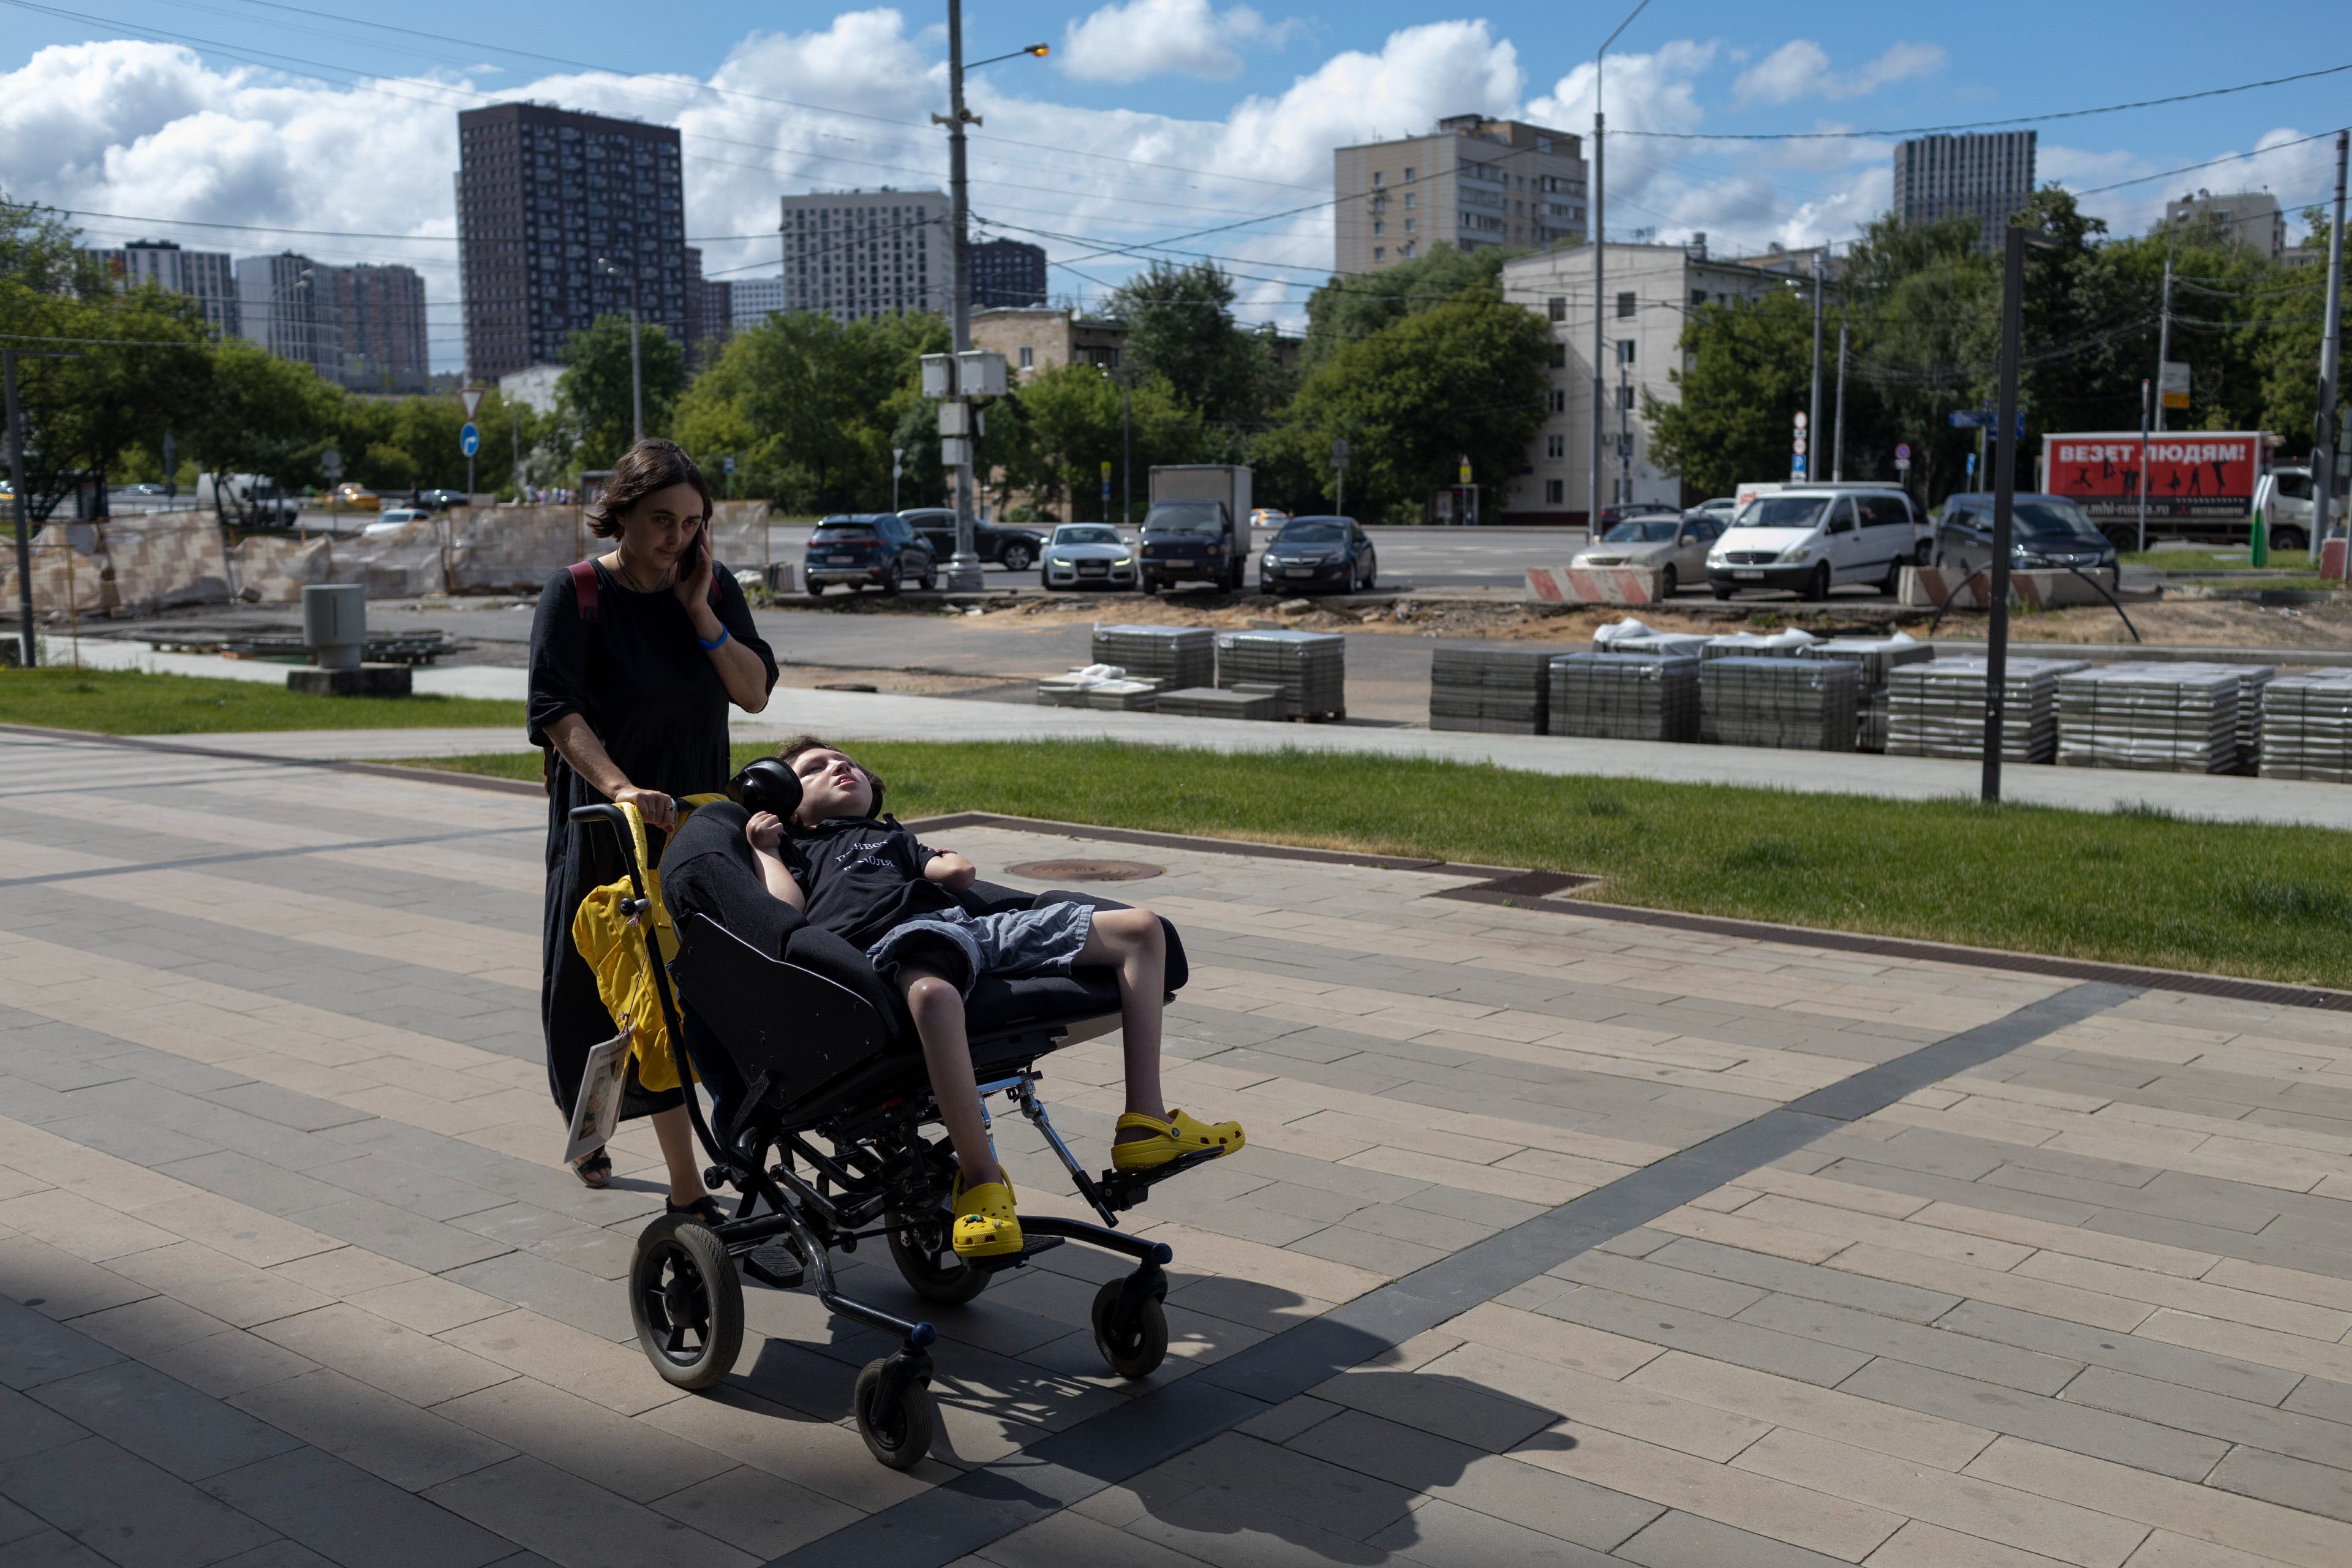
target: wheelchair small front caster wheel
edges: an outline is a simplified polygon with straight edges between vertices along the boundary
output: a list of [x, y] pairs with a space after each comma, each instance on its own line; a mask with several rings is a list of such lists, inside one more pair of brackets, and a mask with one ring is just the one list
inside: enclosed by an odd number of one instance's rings
[[910, 1375], [900, 1385], [894, 1399], [887, 1394], [884, 1374], [892, 1358], [884, 1357], [868, 1363], [861, 1372], [855, 1385], [854, 1407], [856, 1428], [872, 1456], [883, 1465], [900, 1471], [910, 1468], [928, 1454], [936, 1426], [936, 1405], [927, 1384]]
[[686, 1215], [673, 1215], [656, 1218], [641, 1235], [630, 1276], [630, 1311], [642, 1347], [656, 1372], [670, 1384], [698, 1391], [717, 1384], [731, 1372], [741, 1346], [745, 1320], [740, 1280], [722, 1242], [705, 1226]]
[[903, 1223], [899, 1216], [892, 1215], [887, 1239], [892, 1256], [905, 1281], [924, 1301], [943, 1306], [960, 1306], [977, 1297], [988, 1284], [989, 1273], [960, 1258], [949, 1244], [944, 1219]]
[[1095, 1341], [1107, 1363], [1118, 1374], [1130, 1379], [1146, 1377], [1162, 1364], [1170, 1337], [1160, 1300], [1146, 1294], [1130, 1312], [1123, 1308], [1126, 1280], [1117, 1279], [1104, 1283], [1094, 1300], [1091, 1316]]

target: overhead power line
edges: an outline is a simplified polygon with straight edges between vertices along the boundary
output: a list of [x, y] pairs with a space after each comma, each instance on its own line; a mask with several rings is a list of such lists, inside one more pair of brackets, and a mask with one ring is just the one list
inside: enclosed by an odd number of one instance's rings
[[2352, 62], [2260, 81], [2101, 107], [1958, 123], [1903, 128], [1762, 133], [1722, 133], [1618, 130], [1615, 135], [1672, 140], [1750, 142], [1855, 139], [1916, 136], [2056, 121], [2167, 105], [2261, 89], [2352, 71]]

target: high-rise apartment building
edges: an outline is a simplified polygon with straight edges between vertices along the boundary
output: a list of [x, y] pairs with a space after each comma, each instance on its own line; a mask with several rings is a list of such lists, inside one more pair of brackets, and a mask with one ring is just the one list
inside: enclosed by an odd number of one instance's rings
[[231, 256], [226, 253], [188, 250], [173, 242], [140, 239], [121, 247], [89, 249], [85, 254], [107, 271], [121, 289], [151, 282], [165, 290], [189, 295], [200, 303], [206, 320], [226, 336], [241, 335], [239, 290]]
[[1894, 158], [1893, 209], [1906, 226], [1963, 216], [1975, 218], [1980, 226], [1980, 246], [1989, 251], [1999, 246], [2010, 216], [2023, 207], [2034, 188], [2037, 134], [2036, 131], [1930, 136], [1899, 142]]
[[704, 279], [701, 268], [702, 253], [698, 247], [688, 247], [685, 248], [687, 285], [687, 346], [688, 365], [697, 371], [713, 363], [733, 330], [732, 283], [727, 280]]
[[343, 360], [337, 375], [343, 384], [355, 390], [408, 393], [425, 391], [431, 379], [423, 278], [405, 265], [360, 264], [320, 270], [331, 276], [336, 310], [337, 339]]
[[922, 311], [944, 314], [950, 309], [953, 279], [945, 195], [935, 191], [885, 190], [856, 191], [782, 197], [784, 310], [822, 312], [840, 321]]
[[2268, 192], [2214, 194], [2201, 188], [2191, 195], [2167, 203], [2166, 220], [2168, 226], [2186, 225], [2210, 217], [2221, 226], [2231, 240], [2252, 247], [2275, 260], [2283, 258], [2286, 248], [2286, 220], [2276, 198]]
[[688, 333], [680, 137], [676, 129], [529, 103], [508, 103], [459, 112], [460, 165], [456, 179], [467, 373], [482, 380], [557, 359], [565, 341], [604, 315], [627, 316], [632, 308], [683, 342]]
[[1475, 114], [1446, 117], [1432, 134], [1334, 150], [1335, 270], [1343, 275], [1370, 273], [1413, 258], [1442, 242], [1465, 251], [1488, 246], [1539, 249], [1587, 233], [1587, 167], [1577, 135]]
[[1036, 307], [1045, 303], [1047, 263], [1045, 249], [1037, 245], [1009, 239], [997, 239], [970, 247], [971, 300], [974, 309]]
[[740, 331], [758, 327], [765, 323], [769, 316], [785, 310], [785, 283], [782, 276], [772, 278], [738, 279], [730, 284], [730, 310], [733, 331]]
[[239, 289], [242, 335], [280, 358], [311, 366], [322, 378], [340, 382], [344, 363], [335, 268], [290, 250], [278, 255], [241, 258], [234, 264]]

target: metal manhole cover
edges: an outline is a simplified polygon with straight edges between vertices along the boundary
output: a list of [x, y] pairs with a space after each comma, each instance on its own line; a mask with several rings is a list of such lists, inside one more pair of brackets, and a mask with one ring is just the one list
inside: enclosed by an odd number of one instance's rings
[[1073, 858], [1027, 862], [1007, 867], [1008, 873], [1024, 879], [1049, 882], [1104, 882], [1144, 879], [1164, 874], [1165, 868], [1147, 863], [1119, 860]]

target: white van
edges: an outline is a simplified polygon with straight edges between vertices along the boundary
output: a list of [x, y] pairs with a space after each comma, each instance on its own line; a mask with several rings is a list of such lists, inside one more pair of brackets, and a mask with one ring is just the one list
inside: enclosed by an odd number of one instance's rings
[[1808, 600], [1821, 600], [1837, 584], [1868, 584], [1891, 595], [1898, 590], [1901, 568], [1920, 563], [1927, 542], [1907, 497], [1896, 488], [1867, 489], [1852, 485], [1780, 485], [1745, 502], [1706, 556], [1707, 584], [1719, 600], [1745, 588], [1794, 591]]

